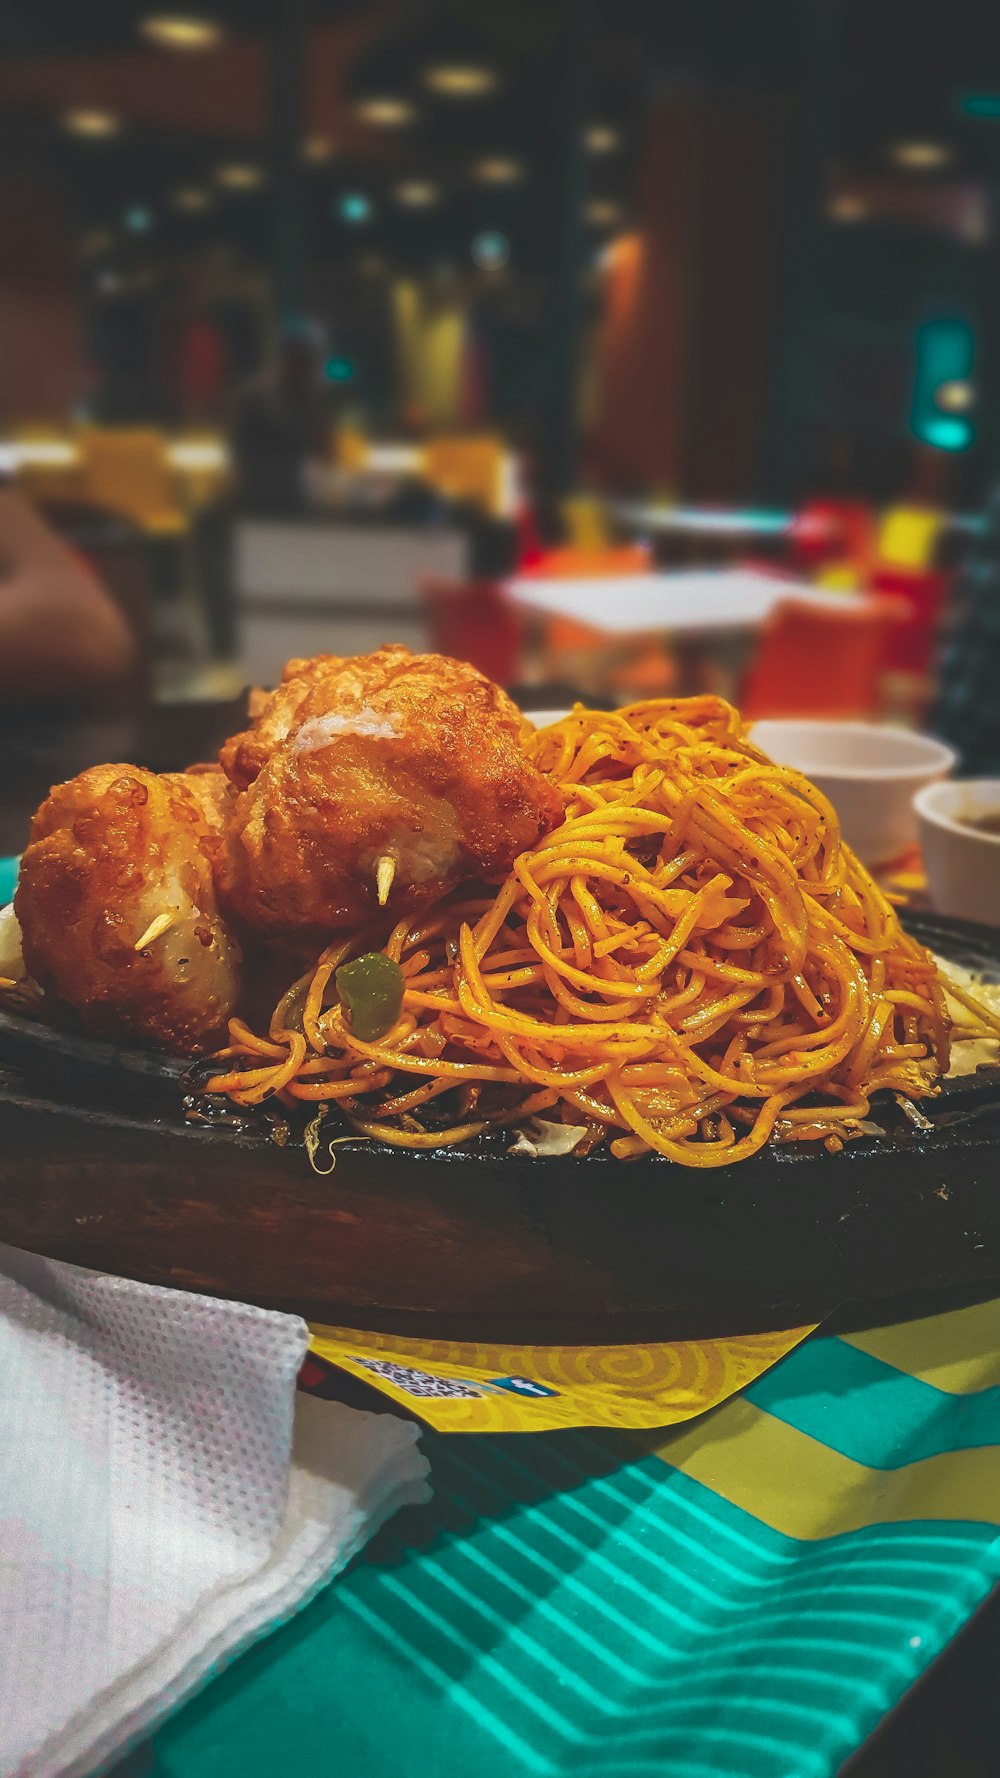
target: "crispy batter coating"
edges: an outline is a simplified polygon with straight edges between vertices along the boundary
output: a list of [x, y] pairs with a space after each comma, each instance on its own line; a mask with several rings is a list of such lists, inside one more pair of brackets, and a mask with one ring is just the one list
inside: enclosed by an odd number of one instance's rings
[[[54, 789], [34, 817], [29, 844], [23, 856], [15, 902], [28, 970], [44, 990], [75, 1010], [84, 1026], [103, 1036], [131, 1036], [186, 1055], [208, 1048], [221, 1038], [237, 1000], [241, 950], [219, 916], [212, 871], [232, 790], [220, 770], [158, 776], [133, 765], [97, 765]], [[138, 953], [134, 947], [158, 916], [170, 913], [173, 922]]]
[[376, 662], [388, 669], [395, 657], [414, 658], [402, 646], [388, 646], [367, 657], [343, 657], [332, 655], [291, 659], [283, 667], [281, 684], [273, 693], [259, 687], [251, 688], [248, 695], [249, 728], [224, 742], [219, 756], [221, 768], [239, 790], [246, 789], [254, 782], [272, 755], [302, 719], [300, 712], [310, 690], [322, 691], [324, 685], [333, 688], [346, 669], [354, 669], [358, 660]]
[[278, 691], [258, 705], [251, 728], [227, 742], [220, 757], [224, 770], [240, 790], [216, 873], [223, 902], [256, 930], [325, 933], [357, 924], [377, 913], [376, 869], [379, 858], [391, 858], [395, 868], [387, 911], [396, 917], [440, 896], [460, 881], [506, 872], [515, 857], [562, 818], [562, 797], [530, 762], [521, 745], [522, 717], [507, 695], [472, 667], [440, 656], [414, 656], [403, 647], [386, 647], [369, 656], [291, 661]]

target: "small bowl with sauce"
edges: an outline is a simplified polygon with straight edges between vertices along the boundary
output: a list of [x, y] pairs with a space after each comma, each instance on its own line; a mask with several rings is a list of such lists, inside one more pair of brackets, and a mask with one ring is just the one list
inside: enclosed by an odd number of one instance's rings
[[934, 783], [921, 790], [914, 799], [922, 855], [933, 906], [941, 913], [993, 925], [1000, 925], [1000, 778]]

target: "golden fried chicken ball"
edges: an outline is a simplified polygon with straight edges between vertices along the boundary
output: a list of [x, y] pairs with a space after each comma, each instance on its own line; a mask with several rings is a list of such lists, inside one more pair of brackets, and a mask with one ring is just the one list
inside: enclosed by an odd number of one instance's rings
[[439, 897], [461, 881], [506, 873], [515, 857], [561, 819], [563, 802], [555, 786], [538, 772], [521, 746], [523, 718], [506, 694], [472, 667], [437, 655], [415, 656], [403, 647], [387, 647], [367, 656], [289, 662], [279, 690], [259, 704], [250, 729], [226, 742], [220, 759], [239, 792], [216, 873], [223, 902], [256, 931], [325, 933], [362, 923], [376, 914], [381, 900], [397, 917]]
[[212, 867], [233, 792], [219, 769], [159, 776], [131, 765], [97, 765], [54, 789], [33, 818], [30, 841], [22, 859], [15, 903], [27, 969], [45, 992], [75, 1010], [85, 1027], [102, 1036], [131, 1036], [177, 1053], [190, 1054], [212, 1046], [222, 1035], [239, 993], [240, 948], [219, 915]]

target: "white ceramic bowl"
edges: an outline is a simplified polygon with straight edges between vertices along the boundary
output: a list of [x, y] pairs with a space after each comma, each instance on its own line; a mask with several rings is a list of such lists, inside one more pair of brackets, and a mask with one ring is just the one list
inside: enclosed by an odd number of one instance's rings
[[941, 742], [903, 730], [856, 722], [776, 720], [754, 722], [751, 739], [776, 762], [799, 769], [823, 791], [837, 811], [845, 838], [866, 865], [878, 867], [900, 857], [917, 840], [917, 824], [913, 804], [914, 794], [948, 775], [955, 763], [955, 754]]
[[570, 713], [566, 708], [546, 710], [525, 710], [524, 714], [537, 730], [548, 726], [560, 720]]
[[915, 798], [921, 849], [933, 906], [941, 913], [1000, 926], [1000, 835], [976, 830], [965, 823], [985, 815], [1000, 816], [1000, 778], [929, 784]]

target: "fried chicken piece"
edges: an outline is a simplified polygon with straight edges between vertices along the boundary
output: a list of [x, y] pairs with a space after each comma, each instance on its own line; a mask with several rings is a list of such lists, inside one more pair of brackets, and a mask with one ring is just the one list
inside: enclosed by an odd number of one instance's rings
[[178, 1053], [191, 1054], [212, 1046], [222, 1035], [237, 998], [241, 948], [220, 917], [212, 872], [233, 790], [220, 770], [158, 775], [130, 765], [96, 766], [54, 789], [34, 817], [14, 899], [27, 969], [46, 992], [75, 1010], [84, 1026], [103, 1037], [129, 1036]]
[[216, 873], [223, 902], [257, 931], [328, 933], [363, 922], [379, 912], [376, 872], [383, 862], [381, 887], [390, 914], [398, 917], [442, 895], [461, 881], [504, 874], [518, 855], [561, 819], [563, 802], [555, 786], [538, 772], [521, 746], [523, 718], [506, 694], [473, 667], [436, 655], [414, 656], [403, 647], [386, 647], [371, 655], [347, 659], [330, 655], [287, 664], [282, 685], [258, 707], [251, 728], [227, 742], [221, 753], [222, 767], [240, 790]]

